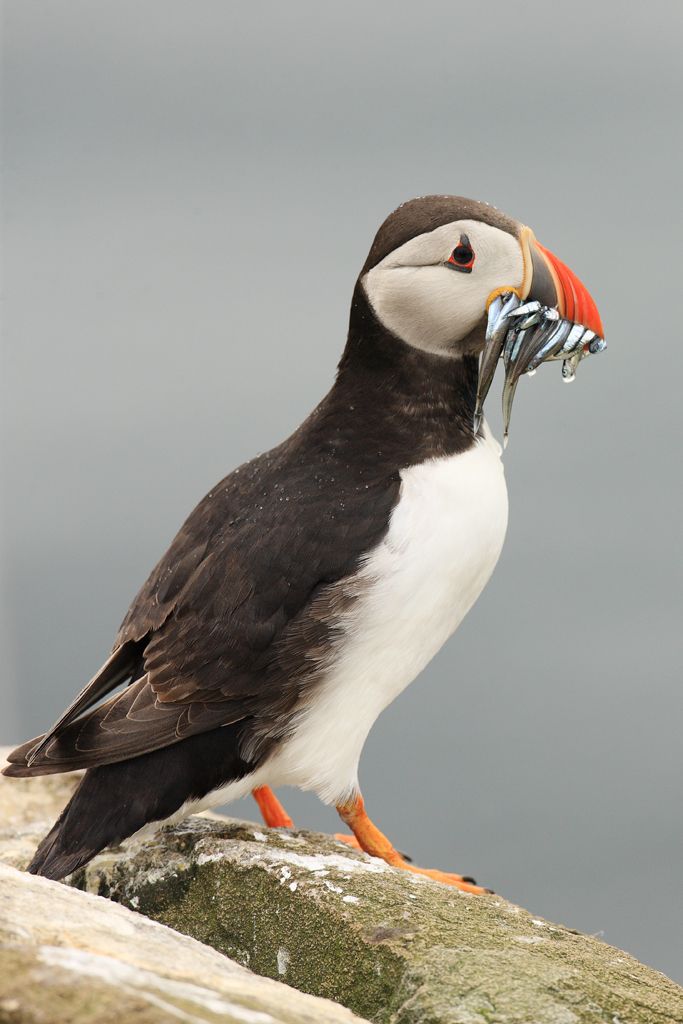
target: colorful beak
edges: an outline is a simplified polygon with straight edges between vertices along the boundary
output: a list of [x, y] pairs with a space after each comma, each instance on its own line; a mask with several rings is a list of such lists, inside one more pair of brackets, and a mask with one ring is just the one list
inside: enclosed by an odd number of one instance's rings
[[519, 232], [524, 262], [524, 278], [521, 287], [497, 289], [489, 298], [486, 343], [481, 359], [475, 418], [476, 430], [483, 415], [483, 404], [491, 385], [498, 360], [502, 356], [505, 368], [503, 395], [504, 434], [507, 438], [514, 394], [519, 380], [524, 373], [533, 373], [542, 362], [562, 358], [562, 374], [565, 381], [573, 381], [578, 363], [587, 355], [602, 351], [605, 347], [603, 327], [595, 302], [579, 278], [552, 253], [537, 242], [530, 228], [525, 227]]
[[[532, 237], [529, 241], [529, 252], [533, 268], [530, 292], [523, 298], [536, 299], [544, 304], [555, 306], [564, 319], [583, 326], [599, 337], [604, 337], [602, 322], [595, 302], [583, 283], [570, 269], [549, 250]], [[555, 302], [545, 302], [540, 293], [547, 294], [548, 277], [552, 283]]]

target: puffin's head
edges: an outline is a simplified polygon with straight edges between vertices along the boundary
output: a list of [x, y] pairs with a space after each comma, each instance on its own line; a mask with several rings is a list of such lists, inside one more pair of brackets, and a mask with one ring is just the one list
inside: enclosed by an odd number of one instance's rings
[[506, 431], [518, 377], [550, 358], [563, 358], [563, 377], [573, 379], [575, 367], [584, 355], [604, 348], [603, 330], [596, 305], [581, 281], [558, 259], [536, 241], [532, 230], [485, 203], [454, 196], [426, 196], [404, 203], [385, 220], [376, 235], [359, 279], [376, 318], [390, 333], [414, 348], [448, 359], [482, 354], [477, 409], [478, 418], [501, 354], [505, 362], [504, 414]]

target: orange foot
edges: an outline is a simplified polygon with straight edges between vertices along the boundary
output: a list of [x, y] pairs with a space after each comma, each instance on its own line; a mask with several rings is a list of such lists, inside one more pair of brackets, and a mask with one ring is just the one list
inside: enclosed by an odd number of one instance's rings
[[[454, 887], [462, 891], [479, 895], [493, 891], [479, 886], [471, 878], [453, 873], [444, 872], [437, 869], [421, 869], [407, 862], [404, 858], [393, 846], [388, 839], [372, 822], [366, 813], [362, 797], [359, 795], [346, 803], [336, 807], [341, 818], [351, 829], [360, 848], [372, 856], [379, 857], [392, 866], [416, 874], [423, 875], [437, 881]], [[343, 841], [348, 841], [346, 836], [336, 836]]]
[[[362, 851], [363, 849], [355, 835], [344, 833], [334, 833], [333, 838], [337, 841], [342, 842], [354, 849]], [[408, 863], [412, 863], [412, 859], [406, 852], [400, 852], [400, 856]], [[474, 881], [471, 879], [465, 879], [468, 881]]]
[[479, 886], [470, 877], [442, 871], [438, 869], [424, 869], [407, 864], [401, 865], [405, 869], [427, 877], [444, 884], [452, 886], [462, 891], [478, 895], [485, 894], [492, 894], [493, 890]]
[[[352, 835], [337, 833], [334, 838], [352, 847], [384, 860], [392, 866], [428, 877], [443, 884], [450, 885], [466, 892], [477, 894], [490, 893], [492, 890], [478, 886], [472, 878], [435, 869], [423, 869], [408, 863], [405, 856], [396, 851], [388, 839], [372, 822], [365, 811], [363, 799], [359, 796], [354, 800], [337, 807], [338, 812], [345, 822], [352, 830]], [[269, 786], [262, 786], [252, 791], [266, 825], [273, 828], [293, 828], [295, 824]]]
[[352, 833], [351, 835], [344, 833], [334, 833], [333, 838], [338, 841], [342, 842], [355, 849], [362, 850], [362, 848], [357, 838]]

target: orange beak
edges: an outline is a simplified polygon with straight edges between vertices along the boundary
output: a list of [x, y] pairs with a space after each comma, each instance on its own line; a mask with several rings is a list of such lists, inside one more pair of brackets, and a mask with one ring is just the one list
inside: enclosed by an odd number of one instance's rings
[[537, 241], [531, 229], [524, 227], [520, 239], [524, 256], [525, 267], [524, 280], [521, 290], [521, 298], [527, 302], [536, 300], [545, 306], [557, 308], [561, 317], [592, 331], [598, 338], [604, 338], [603, 325], [595, 302], [584, 284], [571, 269], [550, 251]]
[[604, 337], [603, 325], [595, 302], [586, 287], [571, 269], [534, 238], [533, 244], [545, 262], [554, 284], [557, 300], [557, 307], [562, 317], [587, 328], [600, 338]]

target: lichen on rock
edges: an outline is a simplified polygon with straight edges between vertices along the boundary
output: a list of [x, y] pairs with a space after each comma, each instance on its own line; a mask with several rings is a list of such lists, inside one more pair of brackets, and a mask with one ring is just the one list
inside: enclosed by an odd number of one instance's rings
[[[667, 978], [599, 940], [537, 918], [497, 896], [471, 896], [422, 877], [398, 871], [327, 837], [312, 833], [275, 830], [231, 820], [194, 817], [147, 840], [131, 841], [120, 849], [106, 851], [70, 879], [71, 885], [107, 898], [190, 937], [266, 977], [282, 981], [304, 993], [326, 997], [379, 1024], [682, 1024], [683, 990]], [[14, 834], [0, 834], [0, 860], [5, 846], [17, 864], [50, 824], [36, 809], [36, 790], [31, 807], [36, 821], [13, 825]], [[23, 781], [7, 780], [0, 783], [0, 814], [4, 787], [24, 785]]]
[[193, 818], [138, 845], [97, 858], [72, 882], [121, 902], [200, 940], [266, 976], [284, 979], [302, 991], [328, 997], [375, 1021], [396, 1024], [518, 1022], [545, 1024], [621, 1021], [625, 1024], [678, 1024], [683, 1018], [683, 992], [671, 981], [601, 941], [537, 918], [497, 896], [470, 896], [416, 875], [400, 872], [326, 837], [311, 833], [271, 831], [242, 822]]

